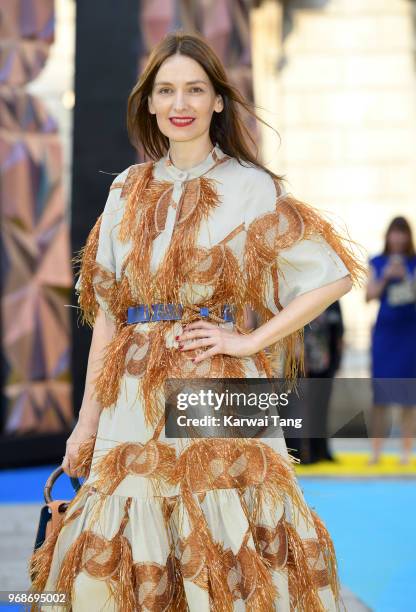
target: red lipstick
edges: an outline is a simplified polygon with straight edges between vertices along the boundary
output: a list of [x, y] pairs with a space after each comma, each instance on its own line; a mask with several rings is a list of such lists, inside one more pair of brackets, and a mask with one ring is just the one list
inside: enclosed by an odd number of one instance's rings
[[178, 117], [174, 116], [176, 117], [170, 117], [169, 119], [171, 123], [177, 127], [184, 127], [189, 126], [192, 122], [193, 124], [194, 118], [192, 117]]

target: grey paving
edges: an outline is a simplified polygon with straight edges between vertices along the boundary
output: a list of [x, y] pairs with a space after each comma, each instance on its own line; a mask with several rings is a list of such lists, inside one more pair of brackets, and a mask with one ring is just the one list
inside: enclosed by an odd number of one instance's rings
[[341, 591], [341, 596], [345, 606], [347, 612], [373, 612], [375, 611], [367, 606], [354, 595], [351, 590], [344, 586], [342, 586]]
[[0, 506], [0, 590], [26, 590], [29, 586], [30, 582], [27, 570], [27, 561], [33, 549], [35, 534], [40, 514], [41, 504], [6, 504]]

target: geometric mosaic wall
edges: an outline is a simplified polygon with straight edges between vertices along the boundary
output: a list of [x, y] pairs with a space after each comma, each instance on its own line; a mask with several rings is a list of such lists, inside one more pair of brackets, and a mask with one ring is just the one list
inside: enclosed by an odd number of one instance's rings
[[[416, 189], [416, 157], [415, 153], [416, 121], [415, 2], [406, 0], [294, 0], [283, 3], [283, 13], [272, 0], [268, 0], [256, 11], [252, 23], [254, 54], [255, 92], [260, 104], [273, 112], [264, 116], [281, 134], [281, 143], [270, 130], [262, 131], [263, 154], [272, 169], [288, 177], [288, 187], [300, 198], [330, 213], [341, 225], [345, 222], [352, 237], [367, 250], [368, 256], [377, 254], [382, 248], [385, 229], [393, 216], [406, 215], [416, 233], [415, 199]], [[362, 290], [354, 290], [341, 299], [346, 332], [341, 376], [354, 377], [368, 376], [370, 370], [369, 349], [372, 326], [378, 306], [376, 301], [366, 304]], [[280, 13], [282, 37], [276, 37]]]
[[[41, 100], [25, 91], [26, 84], [36, 78], [45, 65], [54, 36], [54, 0], [1, 0], [0, 7], [0, 147], [1, 180], [0, 184], [2, 293], [1, 342], [2, 359], [5, 366], [3, 433], [50, 432], [58, 433], [72, 427], [73, 409], [71, 403], [70, 361], [71, 331], [68, 305], [73, 278], [70, 262], [69, 230], [66, 218], [62, 179], [62, 148], [56, 122]], [[197, 31], [205, 36], [223, 61], [232, 80], [239, 88], [247, 100], [253, 100], [249, 20], [250, 0], [143, 0], [139, 5], [139, 23], [144, 49], [138, 61], [138, 73], [150, 49], [168, 32], [181, 27], [188, 32]], [[248, 125], [254, 133], [255, 126], [249, 117]]]
[[5, 384], [2, 390], [4, 434], [43, 433], [58, 433], [69, 429], [72, 423], [71, 386], [69, 371], [70, 343], [70, 323], [68, 309], [64, 306], [70, 302], [70, 291], [73, 281], [70, 261], [69, 230], [66, 218], [62, 179], [62, 148], [56, 122], [41, 101], [25, 91], [25, 85], [38, 76], [48, 59], [49, 49], [54, 37], [54, 0], [2, 0], [0, 4], [0, 146], [1, 180], [0, 184], [1, 226], [2, 315], [1, 320], [2, 359], [5, 366]]

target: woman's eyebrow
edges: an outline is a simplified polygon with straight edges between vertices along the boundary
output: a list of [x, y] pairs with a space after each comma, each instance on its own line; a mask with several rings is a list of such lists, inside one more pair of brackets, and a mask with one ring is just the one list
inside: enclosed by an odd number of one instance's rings
[[[198, 83], [202, 83], [206, 84], [206, 81], [202, 80], [192, 80], [194, 81], [189, 81], [184, 84], [189, 85], [190, 85]], [[156, 83], [155, 81], [155, 86], [166, 85], [173, 85], [172, 83], [164, 81], [157, 81]]]

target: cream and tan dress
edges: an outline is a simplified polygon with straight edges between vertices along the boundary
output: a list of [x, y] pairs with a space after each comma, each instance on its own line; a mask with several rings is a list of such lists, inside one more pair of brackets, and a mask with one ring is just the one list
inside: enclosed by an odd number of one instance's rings
[[[174, 167], [168, 154], [160, 160], [131, 166], [113, 180], [104, 210], [90, 234], [81, 256], [81, 273], [76, 286], [84, 320], [93, 325], [98, 306], [115, 322], [117, 331], [106, 350], [102, 370], [96, 381], [96, 393], [102, 407], [97, 434], [83, 445], [79, 455], [79, 468], [87, 477], [64, 516], [63, 522], [31, 559], [30, 568], [37, 574], [32, 589], [69, 592], [73, 612], [108, 610], [155, 612], [175, 610], [197, 612], [247, 610], [255, 612], [341, 610], [336, 561], [330, 536], [316, 514], [305, 504], [284, 439], [209, 439], [173, 440], [165, 437], [163, 414], [163, 385], [165, 378], [257, 378], [271, 375], [268, 357], [263, 351], [245, 359], [220, 354], [195, 365], [191, 360], [192, 352], [180, 352], [175, 337], [182, 332], [182, 324], [199, 318], [198, 305], [220, 315], [223, 303], [235, 306], [237, 329], [243, 330], [245, 304], [250, 304], [265, 322], [299, 295], [348, 275], [357, 276], [359, 266], [347, 244], [316, 211], [284, 191], [281, 181], [258, 168], [240, 164], [216, 145], [203, 162], [185, 171]], [[184, 320], [126, 324], [127, 307], [154, 303], [182, 303]], [[280, 347], [287, 352], [288, 370], [293, 367], [294, 336]]]

